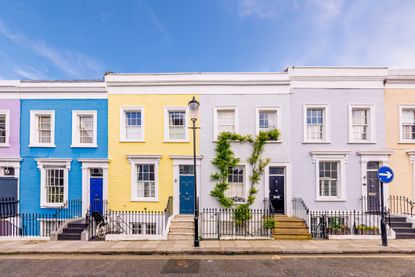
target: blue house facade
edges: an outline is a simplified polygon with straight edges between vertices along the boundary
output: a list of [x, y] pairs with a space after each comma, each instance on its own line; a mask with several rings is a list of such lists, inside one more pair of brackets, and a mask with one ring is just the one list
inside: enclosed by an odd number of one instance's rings
[[21, 82], [21, 135], [20, 139], [21, 151], [20, 213], [39, 213], [47, 217], [66, 210], [68, 217], [83, 217], [93, 201], [102, 209], [102, 203], [106, 200], [108, 160], [107, 119], [107, 103], [105, 86], [103, 82], [63, 82]]

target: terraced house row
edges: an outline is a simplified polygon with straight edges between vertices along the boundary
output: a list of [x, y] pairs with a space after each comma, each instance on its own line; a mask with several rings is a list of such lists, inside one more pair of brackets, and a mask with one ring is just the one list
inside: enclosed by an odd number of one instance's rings
[[[218, 170], [213, 163], [219, 134], [226, 132], [256, 136], [262, 131], [279, 130], [279, 138], [266, 143], [263, 156], [269, 161], [256, 188], [258, 192], [250, 208], [300, 218], [312, 234], [319, 226], [322, 217], [311, 217], [312, 211], [349, 211], [370, 212], [373, 222], [362, 224], [368, 228], [374, 224], [380, 200], [379, 181], [375, 174], [381, 165], [390, 165], [395, 171], [395, 180], [387, 186], [384, 197], [391, 214], [411, 215], [415, 193], [415, 71], [390, 69], [385, 67], [290, 67], [281, 73], [236, 73], [106, 74], [103, 80], [79, 81], [0, 81], [0, 198], [4, 201], [0, 235], [25, 235], [40, 236], [58, 234], [64, 239], [65, 227], [69, 238], [77, 230], [81, 233], [91, 221], [91, 210], [107, 215], [107, 221], [115, 226], [106, 239], [191, 237], [193, 225], [185, 215], [193, 214], [195, 197], [199, 198], [201, 238], [218, 237], [230, 229], [217, 221], [233, 221], [218, 210], [224, 208], [211, 193], [217, 182], [210, 176]], [[234, 142], [231, 147], [241, 163], [229, 170], [227, 195], [237, 203], [246, 203], [250, 190], [252, 167], [248, 161], [252, 151], [251, 144]], [[193, 165], [193, 142], [188, 102], [194, 97], [200, 103], [196, 146], [197, 156], [196, 169]], [[345, 217], [328, 220], [325, 225], [335, 222], [348, 228], [357, 223]], [[191, 225], [187, 231], [175, 227], [186, 221]], [[238, 226], [231, 225], [232, 236], [238, 235]], [[197, 175], [197, 196], [194, 187], [194, 171]], [[24, 218], [25, 214], [36, 214], [36, 219]], [[253, 209], [250, 220], [256, 219]], [[400, 210], [392, 208], [400, 204]]]

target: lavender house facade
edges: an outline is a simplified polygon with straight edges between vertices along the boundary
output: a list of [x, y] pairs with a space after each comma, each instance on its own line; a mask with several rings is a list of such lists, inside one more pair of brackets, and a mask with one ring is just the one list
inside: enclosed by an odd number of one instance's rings
[[[385, 134], [384, 93], [383, 82], [387, 73], [387, 68], [377, 67], [292, 67], [288, 69], [291, 86], [291, 122], [292, 138], [293, 186], [294, 196], [301, 197], [311, 209], [326, 210], [358, 210], [368, 205], [367, 198], [377, 199], [371, 203], [377, 207], [380, 199], [379, 184], [376, 174], [378, 167], [389, 164], [389, 157], [392, 152], [386, 150]], [[388, 191], [386, 186], [385, 200], [388, 196]]]
[[17, 81], [0, 81], [0, 199], [5, 198], [19, 200], [19, 190], [20, 160], [20, 100], [18, 99], [17, 86]]

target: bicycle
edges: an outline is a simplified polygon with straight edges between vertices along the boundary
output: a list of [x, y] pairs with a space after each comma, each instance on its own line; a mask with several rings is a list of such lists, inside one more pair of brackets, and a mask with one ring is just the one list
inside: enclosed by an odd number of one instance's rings
[[119, 223], [115, 220], [107, 215], [104, 218], [101, 214], [101, 213], [93, 211], [92, 216], [97, 224], [96, 229], [96, 233], [97, 237], [101, 239], [105, 238], [106, 234], [116, 234], [121, 233], [121, 227]]

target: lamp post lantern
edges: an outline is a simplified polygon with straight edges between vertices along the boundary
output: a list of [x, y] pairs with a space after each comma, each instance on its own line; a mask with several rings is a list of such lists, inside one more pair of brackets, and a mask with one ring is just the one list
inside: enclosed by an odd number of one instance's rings
[[199, 210], [198, 204], [197, 189], [197, 178], [196, 155], [196, 123], [198, 116], [198, 110], [200, 105], [198, 101], [196, 100], [194, 96], [193, 96], [192, 100], [188, 103], [190, 118], [192, 122], [192, 127], [189, 127], [192, 129], [193, 133], [193, 150], [194, 182], [194, 247], [199, 247], [198, 222]]

